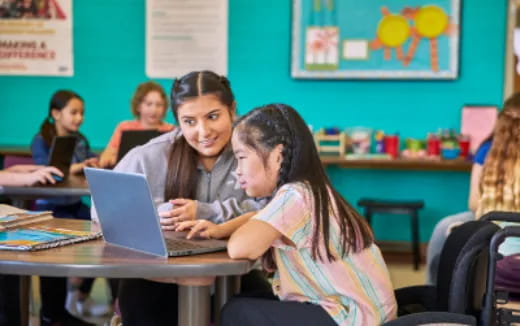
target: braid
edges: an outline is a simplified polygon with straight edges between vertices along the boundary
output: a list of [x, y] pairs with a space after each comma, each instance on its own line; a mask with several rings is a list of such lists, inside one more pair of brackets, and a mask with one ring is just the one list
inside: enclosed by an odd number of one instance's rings
[[279, 187], [288, 182], [290, 169], [292, 158], [292, 142], [290, 137], [285, 136], [281, 136], [281, 144], [283, 145], [282, 154], [282, 161], [280, 166], [278, 183], [277, 186]]
[[294, 137], [290, 122], [289, 121], [288, 113], [283, 106], [276, 105], [277, 111], [280, 113], [282, 117], [280, 125], [276, 126], [275, 130], [279, 132], [279, 136], [280, 138], [279, 143], [283, 144], [282, 155], [282, 160], [279, 172], [279, 177], [277, 187], [279, 187], [288, 182], [289, 178], [289, 174], [291, 170], [293, 151], [294, 141]]

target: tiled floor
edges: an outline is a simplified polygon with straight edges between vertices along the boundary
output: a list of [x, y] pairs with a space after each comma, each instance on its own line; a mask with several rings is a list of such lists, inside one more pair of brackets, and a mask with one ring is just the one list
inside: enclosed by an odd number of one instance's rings
[[[30, 320], [30, 326], [40, 326], [39, 315], [40, 299], [38, 290], [39, 286], [39, 282], [38, 277], [32, 277], [31, 305], [30, 310], [31, 315]], [[91, 295], [96, 303], [107, 303], [108, 301], [109, 290], [105, 279], [97, 278], [94, 284]], [[101, 326], [105, 325], [109, 325], [111, 315], [109, 316], [95, 318], [97, 317], [83, 318], [87, 321], [95, 324]]]

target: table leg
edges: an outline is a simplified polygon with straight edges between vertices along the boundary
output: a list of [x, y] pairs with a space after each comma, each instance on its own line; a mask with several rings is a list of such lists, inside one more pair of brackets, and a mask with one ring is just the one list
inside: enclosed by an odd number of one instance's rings
[[193, 326], [208, 326], [210, 322], [210, 286], [195, 286], [179, 285], [178, 302], [178, 310], [179, 314], [178, 319], [178, 325]]
[[240, 291], [240, 276], [219, 276], [216, 281], [215, 298], [214, 312], [215, 320], [215, 325], [218, 326], [220, 319], [220, 312], [222, 308], [225, 304], [232, 296]]
[[21, 325], [29, 325], [29, 306], [30, 288], [31, 276], [22, 275], [20, 278], [20, 319]]

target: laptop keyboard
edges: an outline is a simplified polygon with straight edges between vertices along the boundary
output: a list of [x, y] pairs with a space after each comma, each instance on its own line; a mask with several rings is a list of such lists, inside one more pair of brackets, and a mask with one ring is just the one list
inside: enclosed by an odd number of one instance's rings
[[173, 250], [198, 249], [205, 248], [207, 248], [207, 246], [202, 245], [187, 241], [186, 241], [179, 239], [169, 239], [167, 238], [165, 239], [167, 247], [170, 251]]

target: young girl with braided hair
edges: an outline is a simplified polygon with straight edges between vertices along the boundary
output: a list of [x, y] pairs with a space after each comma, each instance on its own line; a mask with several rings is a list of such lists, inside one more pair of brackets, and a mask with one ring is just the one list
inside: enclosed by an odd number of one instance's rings
[[238, 161], [237, 173], [240, 184], [249, 196], [272, 196], [272, 200], [252, 217], [243, 216], [217, 226], [207, 221], [181, 223], [178, 230], [192, 228], [189, 236], [196, 235], [213, 238], [223, 238], [231, 235], [228, 245], [228, 253], [233, 259], [256, 259], [263, 256], [265, 268], [275, 272], [272, 287], [274, 294], [235, 297], [223, 308], [221, 325], [378, 325], [396, 317], [396, 303], [388, 272], [379, 249], [374, 243], [372, 232], [363, 219], [332, 186], [323, 168], [311, 134], [305, 122], [293, 108], [282, 104], [271, 104], [253, 110], [237, 121], [232, 138], [233, 151]]

